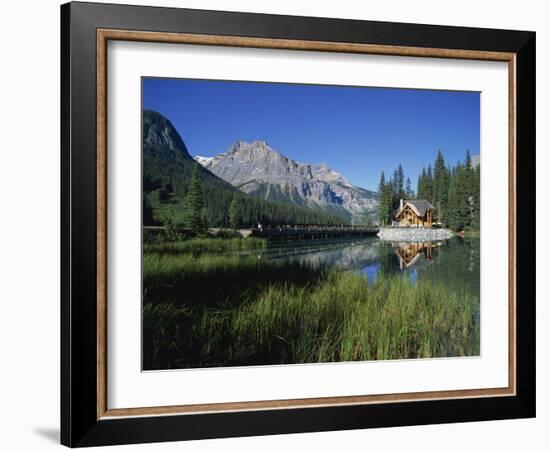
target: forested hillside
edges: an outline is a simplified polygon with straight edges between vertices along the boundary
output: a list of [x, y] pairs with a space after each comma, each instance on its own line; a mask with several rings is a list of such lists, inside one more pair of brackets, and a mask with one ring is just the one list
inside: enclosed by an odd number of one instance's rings
[[[266, 201], [242, 192], [205, 169], [190, 156], [185, 144], [169, 120], [157, 112], [146, 110], [143, 113], [143, 222], [145, 226], [167, 224], [181, 226], [189, 226], [189, 204], [200, 205], [200, 219], [203, 227], [247, 227], [260, 223], [265, 224], [340, 224], [347, 223], [347, 218], [311, 210], [307, 208], [270, 201]], [[194, 182], [194, 191], [190, 190], [192, 178]], [[232, 218], [230, 222], [230, 209]]]

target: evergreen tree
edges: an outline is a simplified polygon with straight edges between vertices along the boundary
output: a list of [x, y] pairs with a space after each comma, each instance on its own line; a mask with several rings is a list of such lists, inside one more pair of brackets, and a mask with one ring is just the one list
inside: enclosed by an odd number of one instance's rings
[[391, 202], [394, 208], [398, 200], [398, 173], [396, 168], [393, 172], [391, 180], [389, 184], [389, 188], [391, 189]]
[[400, 163], [393, 173], [390, 187], [392, 192], [392, 208], [397, 209], [399, 205], [401, 199], [403, 199], [405, 195], [404, 182], [404, 173], [403, 168]]
[[384, 226], [391, 223], [392, 215], [392, 209], [393, 197], [392, 193], [393, 191], [391, 182], [386, 182], [384, 172], [382, 172], [379, 184], [378, 191], [379, 204], [378, 213], [378, 217], [380, 225]]
[[480, 229], [480, 204], [481, 200], [480, 195], [480, 167], [479, 165], [473, 169], [473, 187], [472, 191], [473, 203], [473, 215], [471, 224], [471, 228], [478, 230]]
[[396, 193], [399, 199], [403, 198], [405, 196], [404, 183], [404, 172], [403, 168], [401, 164], [399, 164], [397, 170], [397, 178]]
[[431, 164], [429, 165], [426, 172], [425, 185], [425, 193], [424, 191], [425, 196], [422, 198], [430, 202], [433, 202], [433, 191], [434, 183]]
[[236, 229], [241, 225], [242, 221], [241, 205], [240, 205], [236, 195], [235, 195], [232, 200], [229, 207], [229, 223], [231, 228]]
[[412, 186], [410, 177], [407, 177], [406, 181], [405, 194], [405, 198], [408, 199], [413, 199], [414, 197], [414, 191], [412, 190]]
[[174, 208], [168, 207], [162, 212], [164, 213], [162, 219], [164, 239], [171, 242], [179, 240], [181, 237], [181, 231], [180, 229], [181, 225], [176, 218]]
[[463, 182], [466, 195], [466, 201], [467, 207], [466, 209], [467, 215], [465, 219], [465, 228], [471, 228], [474, 216], [475, 203], [474, 194], [475, 189], [474, 182], [474, 172], [472, 167], [471, 158], [469, 150], [467, 150], [466, 155], [464, 166], [464, 178]]
[[423, 167], [421, 175], [419, 177], [417, 187], [417, 193], [416, 198], [419, 199], [426, 199], [426, 181], [427, 175], [425, 167]]
[[472, 168], [472, 164], [471, 155], [469, 149], [467, 149], [466, 154], [465, 165], [468, 167]]
[[393, 200], [395, 195], [394, 194], [391, 183], [387, 183], [384, 190], [384, 206], [383, 204], [384, 212], [384, 224], [389, 225], [392, 223], [395, 209]]
[[433, 183], [433, 193], [432, 202], [436, 209], [436, 216], [440, 222], [443, 222], [447, 208], [449, 185], [449, 177], [442, 152], [439, 149], [434, 166]]
[[448, 202], [447, 215], [446, 220], [449, 227], [457, 230], [460, 223], [459, 211], [458, 204], [457, 181], [457, 177], [453, 174], [450, 181], [448, 195]]
[[471, 223], [471, 210], [470, 201], [471, 197], [470, 192], [471, 188], [470, 183], [469, 170], [465, 165], [458, 164], [455, 169], [449, 189], [449, 202], [448, 209], [449, 219], [447, 222], [448, 226], [458, 231], [469, 228]]
[[[379, 205], [382, 205], [383, 198], [385, 193], [386, 183], [384, 170], [383, 172], [382, 170], [379, 183], [378, 190]], [[379, 207], [379, 212], [380, 214], [382, 208]], [[382, 218], [380, 215], [380, 219], [382, 223]]]
[[381, 174], [378, 189], [378, 194], [380, 195], [382, 192], [386, 184], [385, 175], [384, 171], [381, 172]]
[[142, 217], [143, 225], [146, 226], [154, 225], [158, 225], [158, 223], [154, 216], [153, 212], [153, 208], [151, 207], [151, 203], [147, 195], [142, 195]]
[[473, 167], [469, 150], [463, 164], [459, 162], [453, 167], [446, 167], [442, 152], [439, 150], [433, 169], [429, 165], [427, 171], [424, 167], [418, 179], [416, 199], [425, 199], [431, 202], [436, 209], [435, 218], [440, 220], [444, 225], [458, 231], [466, 229], [479, 229], [480, 225], [480, 166]]
[[193, 169], [191, 178], [184, 204], [184, 225], [192, 230], [197, 231], [204, 227], [203, 214], [204, 202], [198, 166], [197, 164]]

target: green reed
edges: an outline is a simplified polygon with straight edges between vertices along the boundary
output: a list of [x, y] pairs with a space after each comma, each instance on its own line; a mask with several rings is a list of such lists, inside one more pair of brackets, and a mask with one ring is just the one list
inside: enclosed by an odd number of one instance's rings
[[150, 252], [144, 255], [144, 368], [151, 369], [266, 364], [276, 364], [420, 358], [479, 355], [479, 299], [465, 290], [455, 291], [438, 282], [420, 279], [415, 283], [400, 275], [379, 276], [372, 283], [359, 274], [332, 269], [318, 269], [293, 263], [274, 264], [255, 257], [226, 256], [219, 254], [166, 254]]

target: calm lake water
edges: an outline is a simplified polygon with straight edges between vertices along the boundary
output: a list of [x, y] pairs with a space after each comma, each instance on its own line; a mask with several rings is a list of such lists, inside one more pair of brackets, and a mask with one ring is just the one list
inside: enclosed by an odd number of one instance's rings
[[420, 279], [427, 278], [445, 283], [449, 288], [465, 288], [479, 298], [480, 256], [479, 238], [454, 238], [445, 241], [416, 243], [385, 242], [374, 237], [356, 240], [313, 241], [305, 242], [301, 241], [269, 243], [267, 249], [255, 252], [258, 258], [265, 258], [274, 262], [296, 261], [315, 266], [325, 265], [358, 272], [372, 280], [381, 272], [399, 274], [410, 279], [413, 283]]

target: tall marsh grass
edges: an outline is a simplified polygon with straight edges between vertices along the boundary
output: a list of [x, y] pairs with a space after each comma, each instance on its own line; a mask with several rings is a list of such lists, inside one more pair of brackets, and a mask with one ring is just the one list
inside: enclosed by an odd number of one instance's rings
[[466, 290], [452, 291], [444, 284], [427, 280], [419, 280], [415, 283], [399, 275], [380, 276], [373, 282], [358, 274], [331, 269], [316, 269], [296, 264], [271, 264], [253, 257], [226, 256], [222, 254], [176, 254], [151, 252], [144, 255], [143, 355], [145, 369], [157, 369], [243, 365], [401, 359], [479, 355], [479, 300]]

